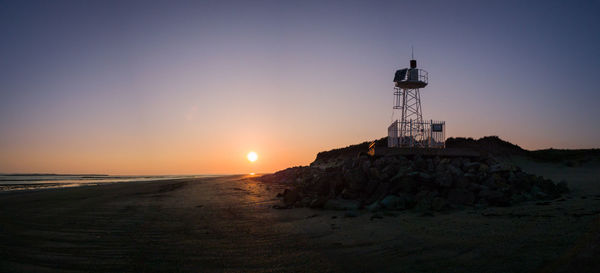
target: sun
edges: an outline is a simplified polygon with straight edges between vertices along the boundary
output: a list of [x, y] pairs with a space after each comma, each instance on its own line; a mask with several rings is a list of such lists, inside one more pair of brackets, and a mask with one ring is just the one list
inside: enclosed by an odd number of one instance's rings
[[252, 151], [247, 154], [247, 158], [250, 162], [254, 162], [258, 159], [258, 155], [254, 152]]

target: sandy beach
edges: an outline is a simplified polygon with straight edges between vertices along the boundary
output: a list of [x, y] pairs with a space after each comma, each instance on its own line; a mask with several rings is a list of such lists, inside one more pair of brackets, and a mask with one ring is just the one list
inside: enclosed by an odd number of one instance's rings
[[[388, 211], [375, 218], [373, 213], [361, 210], [357, 217], [345, 217], [343, 212], [303, 208], [278, 210], [271, 208], [281, 201], [275, 197], [284, 187], [274, 184], [265, 184], [247, 176], [237, 176], [146, 182], [121, 183], [97, 186], [0, 193], [0, 271], [7, 272], [341, 272], [593, 272], [600, 267], [600, 190], [588, 184], [596, 182], [597, 165], [562, 170], [561, 176], [589, 167], [592, 177], [580, 178], [569, 185], [576, 190], [565, 198], [548, 202], [528, 202], [512, 207], [476, 209], [472, 208], [423, 216], [415, 211]], [[544, 171], [538, 166], [531, 165], [529, 171]]]

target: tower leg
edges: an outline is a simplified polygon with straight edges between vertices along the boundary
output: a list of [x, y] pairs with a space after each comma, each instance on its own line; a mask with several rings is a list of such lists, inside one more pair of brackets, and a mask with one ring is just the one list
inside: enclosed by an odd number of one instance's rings
[[394, 109], [397, 109], [401, 111], [399, 123], [398, 145], [402, 147], [422, 147], [427, 146], [426, 139], [424, 122], [422, 116], [422, 110], [419, 89], [402, 89], [396, 88], [395, 95], [395, 102]]

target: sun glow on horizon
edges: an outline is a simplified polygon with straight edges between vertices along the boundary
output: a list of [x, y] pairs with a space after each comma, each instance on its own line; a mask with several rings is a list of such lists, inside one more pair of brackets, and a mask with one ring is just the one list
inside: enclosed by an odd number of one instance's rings
[[247, 158], [250, 162], [254, 162], [258, 159], [258, 155], [254, 152], [252, 151], [247, 154]]

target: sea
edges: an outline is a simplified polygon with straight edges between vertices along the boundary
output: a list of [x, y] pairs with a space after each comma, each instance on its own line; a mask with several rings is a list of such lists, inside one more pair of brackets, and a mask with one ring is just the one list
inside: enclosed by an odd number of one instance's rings
[[0, 174], [0, 191], [29, 190], [55, 188], [85, 186], [90, 186], [111, 183], [117, 183], [143, 181], [165, 180], [187, 178], [215, 177], [220, 175], [162, 175], [158, 176], [146, 175], [111, 175], [89, 174]]

